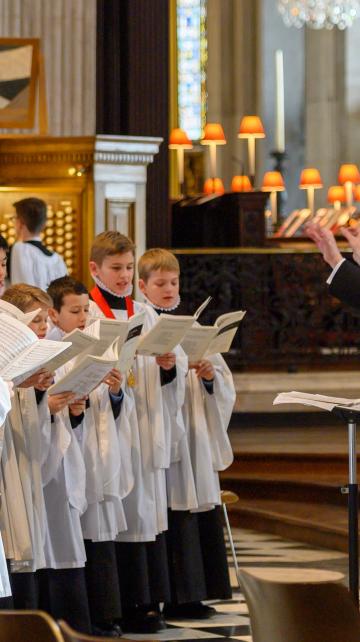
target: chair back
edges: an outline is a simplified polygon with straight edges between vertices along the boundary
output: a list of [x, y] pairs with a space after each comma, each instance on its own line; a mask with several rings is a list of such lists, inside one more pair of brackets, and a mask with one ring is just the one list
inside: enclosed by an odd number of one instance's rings
[[62, 635], [57, 624], [47, 612], [28, 610], [5, 610], [0, 612], [0, 642], [64, 642]]
[[253, 642], [360, 642], [360, 614], [351, 595], [346, 587], [340, 583], [345, 577], [340, 573], [311, 569], [276, 568], [268, 569], [240, 569], [241, 587], [248, 605]]

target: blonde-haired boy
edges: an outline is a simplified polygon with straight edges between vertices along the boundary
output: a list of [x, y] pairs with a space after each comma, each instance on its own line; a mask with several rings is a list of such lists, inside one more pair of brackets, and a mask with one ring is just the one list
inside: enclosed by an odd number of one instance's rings
[[[172, 590], [171, 603], [166, 605], [164, 611], [167, 617], [204, 618], [211, 617], [215, 611], [200, 601], [208, 599], [226, 599], [231, 597], [231, 593], [220, 513], [220, 494], [218, 471], [227, 467], [232, 461], [231, 447], [226, 433], [235, 399], [235, 392], [230, 372], [220, 354], [189, 365], [189, 372], [186, 378], [186, 391], [182, 414], [185, 427], [185, 437], [178, 451], [181, 460], [172, 462], [167, 475], [169, 502], [169, 521], [168, 542], [170, 573], [172, 580]], [[139, 286], [147, 303], [157, 312], [178, 312], [180, 304], [179, 287], [180, 267], [176, 257], [166, 249], [154, 248], [144, 253], [138, 262]], [[185, 480], [190, 481], [188, 469], [188, 453], [190, 453], [192, 478], [195, 485], [197, 506], [192, 505]], [[170, 501], [172, 496], [179, 497], [179, 489], [176, 495], [176, 483], [182, 488], [183, 504]], [[179, 369], [177, 376], [182, 376]]]
[[[81, 412], [72, 392], [47, 397], [46, 391], [53, 381], [53, 375], [42, 370], [22, 384], [26, 388], [15, 390], [12, 407], [9, 417], [9, 430], [5, 434], [6, 455], [1, 461], [3, 490], [2, 514], [5, 518], [5, 548], [11, 561], [13, 595], [15, 608], [42, 608], [48, 611], [56, 618], [64, 618], [81, 631], [90, 632], [90, 620], [84, 570], [86, 558], [80, 522], [80, 513], [85, 508], [84, 477], [84, 465], [70, 426], [65, 426], [58, 413], [67, 406], [71, 406], [74, 412]], [[29, 328], [41, 339], [46, 338], [48, 311], [52, 303], [51, 297], [39, 288], [26, 284], [19, 284], [9, 287], [2, 299], [25, 312], [39, 311], [29, 324]], [[21, 481], [22, 494], [19, 486], [14, 484]]]

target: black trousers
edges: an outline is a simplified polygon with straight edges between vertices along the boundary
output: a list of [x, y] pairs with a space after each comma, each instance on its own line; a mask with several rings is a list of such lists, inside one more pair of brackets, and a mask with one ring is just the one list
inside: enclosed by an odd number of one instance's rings
[[[32, 572], [11, 572], [10, 570], [9, 576], [12, 593], [12, 598], [13, 608], [18, 609], [39, 609], [39, 594], [38, 583], [36, 573]], [[7, 609], [12, 607], [3, 607]], [[6, 600], [10, 598], [3, 598]]]
[[171, 602], [176, 604], [213, 599], [230, 599], [232, 594], [229, 576], [226, 551], [222, 521], [221, 508], [217, 506], [214, 510], [198, 513], [191, 513], [187, 511], [174, 511], [170, 510], [168, 515], [169, 527], [167, 534], [169, 569], [171, 584]]
[[116, 553], [115, 543], [110, 541], [106, 542], [93, 542], [89, 540], [85, 540], [85, 545], [87, 560], [85, 568], [85, 575], [90, 611], [91, 620], [93, 624], [110, 621], [120, 618], [122, 613], [121, 607], [119, 577], [118, 577]]
[[170, 583], [168, 571], [166, 540], [164, 534], [159, 534], [154, 542], [131, 543], [117, 542], [116, 549], [117, 563], [123, 611], [136, 606], [169, 601], [170, 597]]
[[63, 619], [72, 627], [77, 630], [86, 633], [91, 633], [90, 614], [87, 593], [84, 568], [72, 568], [68, 569], [42, 569], [36, 573], [38, 579], [39, 591], [39, 608], [48, 612], [56, 619]]

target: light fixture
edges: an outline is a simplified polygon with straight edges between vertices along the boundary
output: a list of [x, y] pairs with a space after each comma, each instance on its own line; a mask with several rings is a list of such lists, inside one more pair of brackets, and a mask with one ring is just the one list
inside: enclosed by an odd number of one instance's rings
[[225, 190], [224, 187], [223, 182], [220, 178], [216, 177], [216, 178], [207, 178], [204, 184], [204, 193], [208, 195], [212, 194], [216, 194], [220, 195], [224, 194]]
[[353, 189], [356, 184], [360, 183], [360, 174], [357, 165], [353, 164], [343, 164], [340, 168], [338, 177], [339, 183], [345, 187], [346, 199], [346, 203], [348, 207], [351, 207], [353, 200]]
[[339, 185], [329, 187], [327, 197], [328, 202], [334, 206], [334, 210], [340, 212], [342, 203], [345, 203], [346, 199], [345, 190], [344, 186]]
[[300, 28], [305, 25], [315, 29], [332, 29], [336, 27], [341, 30], [351, 27], [353, 23], [360, 15], [360, 0], [278, 0], [278, 9], [286, 26]]
[[277, 192], [283, 191], [285, 190], [285, 186], [283, 178], [280, 172], [276, 171], [269, 171], [264, 174], [261, 190], [265, 192], [270, 192], [270, 202], [271, 206], [272, 222], [275, 226], [277, 222]]
[[323, 187], [323, 183], [320, 174], [319, 170], [315, 168], [304, 168], [301, 173], [299, 187], [301, 189], [306, 189], [307, 191], [308, 209], [310, 210], [312, 217], [314, 214], [314, 193], [315, 189], [319, 189]]
[[174, 128], [171, 132], [169, 138], [169, 149], [177, 149], [177, 157], [178, 179], [180, 195], [182, 192], [184, 181], [184, 149], [191, 149], [193, 145], [184, 130], [180, 128]]
[[249, 177], [246, 175], [237, 175], [232, 178], [231, 187], [231, 191], [234, 192], [248, 192], [253, 191], [253, 188], [250, 181]]
[[238, 134], [238, 138], [244, 138], [248, 139], [248, 151], [249, 173], [252, 185], [254, 185], [255, 177], [255, 142], [257, 138], [265, 138], [265, 134], [261, 119], [257, 116], [244, 116], [241, 121]]
[[222, 126], [218, 123], [206, 123], [204, 130], [204, 135], [200, 142], [201, 144], [209, 146], [210, 158], [210, 170], [211, 178], [215, 179], [216, 175], [216, 149], [217, 145], [222, 145], [226, 144], [226, 140]]

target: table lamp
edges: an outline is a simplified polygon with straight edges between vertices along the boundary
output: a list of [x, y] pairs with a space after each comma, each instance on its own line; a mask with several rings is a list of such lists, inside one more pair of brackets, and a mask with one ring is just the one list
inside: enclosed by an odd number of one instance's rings
[[314, 168], [306, 168], [302, 170], [300, 178], [299, 189], [307, 189], [307, 194], [308, 208], [311, 212], [311, 216], [314, 216], [314, 203], [315, 189], [320, 189], [324, 186], [318, 169]]
[[343, 164], [340, 168], [338, 177], [339, 183], [345, 187], [346, 199], [346, 203], [349, 208], [353, 202], [353, 188], [356, 184], [360, 183], [360, 174], [357, 165], [353, 164]]
[[241, 121], [238, 134], [238, 138], [248, 138], [248, 154], [249, 170], [250, 180], [253, 186], [255, 181], [255, 143], [257, 138], [265, 138], [265, 134], [261, 119], [257, 116], [244, 116]]
[[280, 172], [276, 171], [269, 171], [264, 174], [261, 191], [268, 192], [270, 193], [270, 202], [271, 206], [272, 222], [275, 226], [277, 222], [277, 192], [285, 191], [285, 186], [283, 178]]
[[204, 193], [208, 195], [211, 194], [216, 194], [220, 195], [224, 194], [225, 190], [224, 188], [223, 181], [219, 178], [207, 178], [204, 184]]
[[218, 123], [206, 123], [204, 130], [204, 135], [200, 142], [203, 145], [208, 145], [210, 154], [210, 172], [211, 178], [215, 180], [216, 174], [216, 149], [217, 145], [222, 145], [226, 144], [226, 140], [222, 126]]
[[248, 192], [253, 191], [253, 188], [250, 181], [249, 177], [246, 175], [237, 175], [233, 177], [231, 184], [231, 191], [234, 192]]
[[179, 189], [181, 195], [183, 190], [184, 176], [184, 149], [191, 149], [193, 146], [185, 131], [180, 128], [174, 128], [171, 132], [169, 138], [169, 149], [175, 149], [177, 152], [177, 161], [178, 177]]

